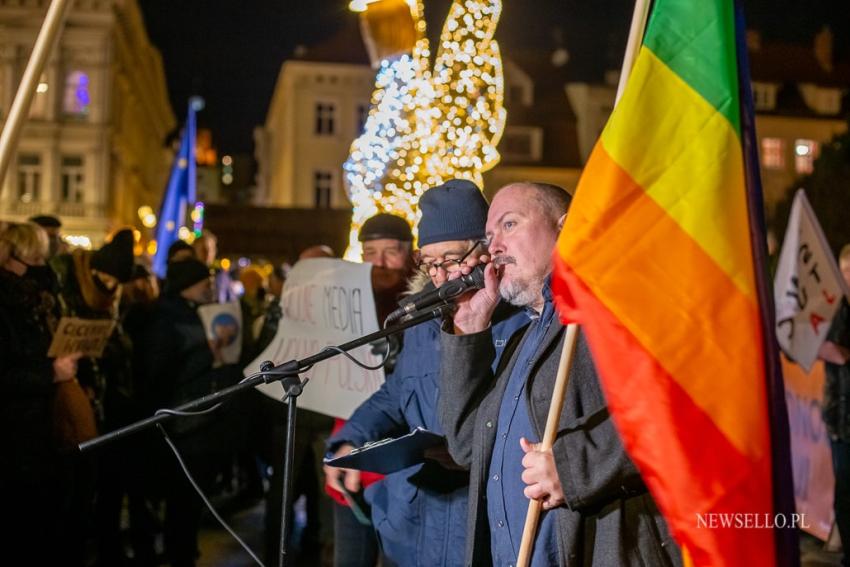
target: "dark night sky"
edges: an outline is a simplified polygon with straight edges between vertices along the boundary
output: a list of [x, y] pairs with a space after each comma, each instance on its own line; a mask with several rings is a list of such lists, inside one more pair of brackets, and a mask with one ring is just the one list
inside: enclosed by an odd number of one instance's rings
[[[348, 0], [139, 0], [150, 37], [162, 53], [171, 102], [180, 123], [185, 119], [185, 109], [189, 95], [199, 94], [206, 99], [206, 109], [198, 115], [200, 125], [211, 128], [220, 153], [250, 153], [253, 147], [252, 128], [263, 123], [280, 66], [298, 44], [310, 45], [330, 35], [341, 26], [357, 17], [347, 9]], [[502, 16], [497, 34], [505, 55], [513, 48], [552, 46], [554, 28], [560, 28], [571, 55], [571, 71], [587, 76], [611, 67], [619, 67], [633, 5], [632, 0], [504, 0]], [[843, 0], [746, 0], [748, 25], [758, 27], [766, 37], [809, 43], [813, 34], [827, 21], [834, 29], [838, 52], [847, 58], [850, 52], [850, 3]], [[425, 0], [426, 15], [429, 22], [429, 35], [438, 33], [449, 5], [450, 0]]]

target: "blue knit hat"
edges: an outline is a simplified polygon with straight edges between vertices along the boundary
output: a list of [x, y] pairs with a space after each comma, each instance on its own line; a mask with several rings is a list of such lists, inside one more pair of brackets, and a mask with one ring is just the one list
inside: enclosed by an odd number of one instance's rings
[[419, 231], [418, 247], [438, 242], [479, 239], [484, 238], [488, 208], [488, 204], [482, 193], [475, 184], [467, 180], [454, 179], [425, 191], [419, 202], [419, 207], [422, 214], [418, 227]]

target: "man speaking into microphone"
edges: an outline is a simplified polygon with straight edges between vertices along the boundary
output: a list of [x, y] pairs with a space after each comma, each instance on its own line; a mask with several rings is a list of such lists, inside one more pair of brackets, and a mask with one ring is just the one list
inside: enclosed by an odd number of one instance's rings
[[[462, 564], [466, 521], [468, 472], [457, 468], [445, 452], [439, 463], [432, 460], [391, 474], [366, 489], [365, 496], [371, 507], [371, 515], [386, 563], [408, 566], [441, 566]], [[405, 434], [419, 426], [442, 434], [436, 415], [440, 360], [438, 321], [431, 321], [406, 330], [397, 363], [382, 388], [357, 409], [344, 427], [328, 440], [329, 453], [338, 457], [367, 442]], [[430, 286], [435, 290], [412, 294], [405, 303], [410, 309], [401, 308], [391, 317], [397, 319], [418, 307], [424, 308], [452, 299], [438, 295], [450, 276], [462, 268], [467, 259], [481, 254], [488, 206], [480, 190], [470, 181], [453, 180], [424, 192], [419, 204], [422, 215], [419, 225], [418, 275], [412, 277], [411, 292]], [[493, 346], [500, 352], [510, 334], [529, 321], [526, 316], [506, 305], [507, 311], [493, 317]], [[351, 490], [358, 485], [359, 472], [325, 466], [326, 480], [331, 485], [343, 484]], [[477, 283], [469, 281], [458, 289], [462, 291]], [[479, 286], [484, 283], [479, 271]]]
[[[542, 501], [543, 510], [531, 560], [532, 566], [669, 566], [681, 564], [681, 557], [656, 506], [622, 444], [610, 418], [588, 345], [580, 333], [553, 448], [545, 452], [538, 447], [545, 425], [565, 334], [554, 308], [550, 286], [553, 252], [571, 197], [560, 187], [537, 183], [515, 183], [499, 189], [490, 208], [486, 228], [491, 262], [485, 270], [485, 287], [456, 299], [457, 309], [441, 334], [442, 357], [439, 410], [452, 458], [470, 468], [470, 483], [466, 565], [515, 565], [517, 561], [530, 497]], [[492, 340], [493, 314], [504, 301], [523, 309], [532, 322], [512, 337], [501, 354], [494, 353]], [[500, 356], [503, 362], [495, 373], [491, 362]]]

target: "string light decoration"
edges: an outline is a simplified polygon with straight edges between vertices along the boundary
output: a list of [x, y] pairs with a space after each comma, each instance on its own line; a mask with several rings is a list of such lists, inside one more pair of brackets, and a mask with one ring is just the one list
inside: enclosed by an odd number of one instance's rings
[[421, 0], [408, 0], [417, 38], [412, 52], [381, 60], [364, 133], [353, 142], [348, 159], [343, 166], [349, 197], [353, 205], [352, 225], [346, 259], [360, 260], [361, 248], [357, 236], [364, 221], [377, 213], [387, 212], [403, 216], [414, 228], [419, 218], [418, 201], [425, 190], [453, 178], [467, 178], [483, 188], [482, 173], [494, 167], [500, 159], [496, 146], [504, 130], [506, 111], [503, 106], [504, 86], [502, 63], [498, 44], [493, 38], [501, 12], [501, 0], [457, 0], [453, 2], [442, 31], [433, 69], [430, 64], [430, 50]]
[[202, 234], [205, 217], [205, 206], [203, 202], [197, 201], [190, 215], [190, 218], [193, 224], [192, 228], [193, 240], [200, 237]]

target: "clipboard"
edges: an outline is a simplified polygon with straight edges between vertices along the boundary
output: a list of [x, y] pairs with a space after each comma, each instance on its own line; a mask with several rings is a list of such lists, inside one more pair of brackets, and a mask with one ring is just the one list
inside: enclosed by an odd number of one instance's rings
[[325, 459], [324, 463], [330, 466], [360, 470], [384, 474], [389, 474], [423, 462], [425, 458], [425, 453], [427, 449], [445, 444], [445, 437], [423, 428], [418, 427], [406, 435], [396, 438], [390, 438], [366, 444], [353, 450], [348, 454], [337, 458]]

